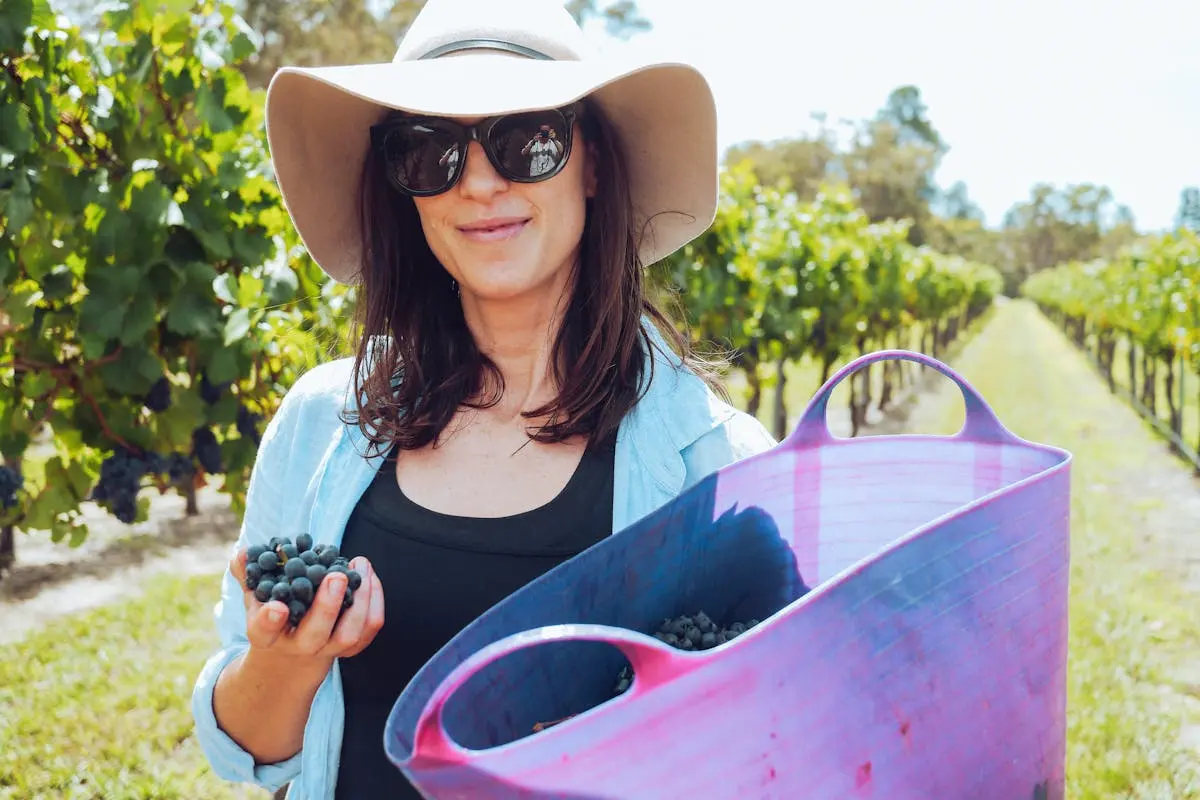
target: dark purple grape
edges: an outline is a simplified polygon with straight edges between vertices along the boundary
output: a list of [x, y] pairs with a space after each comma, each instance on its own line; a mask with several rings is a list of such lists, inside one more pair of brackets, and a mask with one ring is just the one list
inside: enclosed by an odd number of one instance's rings
[[256, 446], [260, 441], [260, 435], [257, 426], [262, 419], [261, 415], [251, 412], [245, 407], [239, 405], [235, 425], [240, 436], [254, 442]]
[[17, 506], [16, 494], [24, 487], [24, 479], [21, 473], [8, 465], [0, 464], [0, 509], [6, 510]]
[[272, 599], [275, 582], [269, 577], [264, 577], [258, 584], [254, 591], [255, 598], [261, 603], [265, 603]]
[[292, 596], [295, 600], [299, 600], [307, 605], [312, 603], [314, 594], [314, 585], [305, 577], [301, 576], [291, 580], [291, 590]]
[[219, 402], [222, 394], [232, 386], [232, 382], [225, 382], [214, 386], [209, 380], [207, 374], [202, 374], [199, 387], [199, 393], [203, 401], [208, 405], [214, 405]]
[[144, 399], [143, 404], [147, 409], [154, 413], [160, 413], [167, 410], [170, 406], [171, 400], [171, 396], [170, 392], [171, 386], [169, 380], [164, 376], [159, 379], [152, 387]]
[[224, 471], [220, 446], [212, 430], [206, 427], [201, 427], [193, 430], [193, 445], [192, 454], [200, 464], [205, 471], [211, 474], [218, 474]]

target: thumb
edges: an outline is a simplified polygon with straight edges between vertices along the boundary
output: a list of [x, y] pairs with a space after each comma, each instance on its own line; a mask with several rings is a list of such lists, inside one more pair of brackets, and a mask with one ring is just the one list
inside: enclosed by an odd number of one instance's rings
[[252, 647], [269, 648], [279, 637], [286, 625], [289, 613], [287, 607], [279, 601], [271, 601], [262, 605], [250, 617], [247, 628], [247, 637]]

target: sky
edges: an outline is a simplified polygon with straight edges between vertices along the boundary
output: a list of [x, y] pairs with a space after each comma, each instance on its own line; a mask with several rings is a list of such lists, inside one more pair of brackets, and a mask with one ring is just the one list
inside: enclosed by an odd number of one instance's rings
[[943, 188], [961, 179], [990, 227], [1001, 224], [1004, 213], [1039, 181], [1059, 185], [1090, 182], [1109, 186], [1116, 201], [1129, 206], [1141, 231], [1172, 227], [1183, 187], [1200, 185], [1200, 0], [826, 0], [637, 0], [638, 9], [654, 28], [622, 42], [590, 28], [588, 33], [601, 51], [685, 59], [701, 69], [712, 85], [718, 108], [720, 149], [744, 140], [788, 137], [816, 129], [811, 114], [826, 113], [829, 122], [872, 117], [897, 85], [914, 84], [920, 89], [929, 117], [950, 148], [936, 177]]

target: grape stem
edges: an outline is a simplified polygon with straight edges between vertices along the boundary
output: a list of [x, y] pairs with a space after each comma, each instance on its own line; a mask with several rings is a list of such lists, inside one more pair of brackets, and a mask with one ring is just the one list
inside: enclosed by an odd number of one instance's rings
[[165, 95], [162, 84], [159, 58], [161, 47], [156, 47], [150, 57], [153, 76], [153, 88], [155, 96], [167, 120], [176, 136], [181, 139], [185, 138], [185, 134], [181, 131], [178, 116], [170, 101]]
[[94, 412], [103, 431], [110, 440], [120, 445], [126, 450], [139, 455], [143, 455], [142, 449], [131, 445], [112, 431], [94, 398], [83, 387], [77, 376], [72, 376], [72, 383], [77, 392], [81, 395]]
[[[10, 364], [0, 364], [0, 368], [11, 368], [16, 372], [48, 372], [61, 380], [65, 380], [74, 376], [72, 365], [63, 363], [49, 364], [28, 360], [18, 356]], [[82, 365], [85, 370], [92, 369], [118, 360], [123, 353], [123, 346], [118, 346], [113, 353]]]
[[570, 715], [560, 719], [547, 722], [538, 722], [533, 727], [533, 731], [536, 733], [544, 730], [548, 728], [566, 721], [576, 715]]

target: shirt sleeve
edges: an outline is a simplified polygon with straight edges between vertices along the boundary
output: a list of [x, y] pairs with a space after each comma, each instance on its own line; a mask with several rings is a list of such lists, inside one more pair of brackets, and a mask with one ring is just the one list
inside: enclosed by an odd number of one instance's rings
[[758, 419], [740, 410], [735, 410], [725, 422], [700, 438], [684, 451], [683, 456], [686, 467], [685, 489], [690, 487], [725, 466], [776, 447], [777, 442]]
[[[228, 781], [255, 784], [273, 792], [300, 774], [301, 752], [276, 764], [257, 764], [253, 756], [219, 728], [213, 708], [214, 689], [220, 675], [228, 664], [248, 649], [246, 634], [246, 617], [241, 587], [227, 566], [222, 578], [220, 598], [213, 609], [221, 648], [204, 665], [194, 686], [192, 697], [192, 708], [197, 738], [215, 774]], [[285, 473], [297, 414], [295, 398], [286, 397], [264, 434], [248, 484], [243, 522], [237, 542], [231, 550], [230, 555], [246, 545], [257, 543], [266, 544], [279, 528], [280, 510], [287, 507], [284, 499]]]

